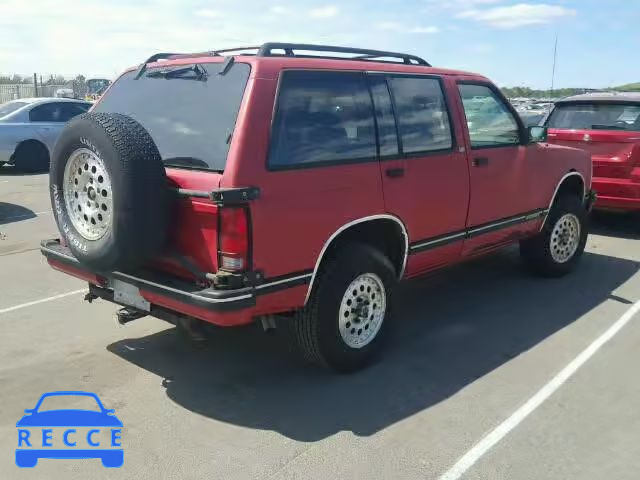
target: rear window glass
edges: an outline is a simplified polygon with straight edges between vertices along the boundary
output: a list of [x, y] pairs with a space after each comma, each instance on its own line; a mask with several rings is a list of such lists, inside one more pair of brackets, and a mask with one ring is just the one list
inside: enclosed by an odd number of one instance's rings
[[28, 104], [24, 102], [12, 101], [0, 105], [0, 118], [1, 118], [10, 114], [22, 107]]
[[[94, 112], [110, 112], [126, 114], [137, 120], [151, 135], [166, 166], [224, 171], [228, 152], [238, 113], [250, 71], [249, 64], [235, 63], [221, 76], [222, 64], [205, 64], [164, 67], [149, 69], [136, 81], [136, 71], [125, 73], [108, 91], [95, 108]], [[185, 71], [185, 67], [196, 67], [195, 72]], [[199, 74], [203, 68], [207, 75]]]
[[307, 71], [288, 71], [283, 73], [272, 135], [269, 165], [275, 168], [290, 168], [303, 165], [345, 162], [376, 158], [376, 146], [375, 127], [371, 99], [364, 75], [359, 73]]
[[640, 131], [640, 104], [619, 104], [593, 103], [591, 104], [559, 104], [553, 111], [547, 123], [547, 127], [561, 129], [598, 129], [607, 130]]

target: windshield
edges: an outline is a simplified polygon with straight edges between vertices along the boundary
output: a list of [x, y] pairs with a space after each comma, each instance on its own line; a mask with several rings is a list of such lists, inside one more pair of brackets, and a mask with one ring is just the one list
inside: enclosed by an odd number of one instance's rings
[[0, 105], [0, 118], [4, 117], [10, 114], [28, 104], [26, 102], [12, 101]]
[[125, 114], [140, 122], [152, 137], [166, 166], [224, 171], [231, 138], [251, 67], [247, 64], [235, 63], [221, 75], [222, 63], [212, 64], [197, 64], [206, 71], [206, 75], [158, 75], [153, 72], [182, 69], [186, 66], [150, 69], [136, 80], [137, 71], [125, 73], [108, 91], [95, 108], [94, 112], [112, 112]]
[[547, 124], [548, 128], [567, 129], [598, 129], [607, 130], [640, 131], [640, 104], [590, 103], [592, 104], [561, 104], [557, 105], [550, 117]]

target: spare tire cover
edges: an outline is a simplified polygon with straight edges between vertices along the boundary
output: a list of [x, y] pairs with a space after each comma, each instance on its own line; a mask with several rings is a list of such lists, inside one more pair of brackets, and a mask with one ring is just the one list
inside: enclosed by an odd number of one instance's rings
[[125, 115], [112, 113], [86, 113], [72, 119], [66, 126], [58, 140], [51, 160], [50, 179], [50, 195], [56, 222], [74, 256], [81, 262], [97, 270], [132, 270], [162, 251], [167, 234], [168, 194], [166, 174], [159, 152], [150, 134], [135, 120]]

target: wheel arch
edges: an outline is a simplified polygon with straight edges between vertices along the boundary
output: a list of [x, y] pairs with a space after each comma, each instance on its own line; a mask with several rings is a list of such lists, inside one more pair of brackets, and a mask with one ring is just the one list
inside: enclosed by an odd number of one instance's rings
[[[548, 206], [547, 214], [552, 207], [559, 195], [566, 192], [576, 194], [583, 201], [586, 195], [586, 183], [582, 174], [575, 170], [571, 170], [564, 175], [559, 181], [556, 187]], [[541, 227], [541, 230], [546, 223], [546, 218]]]
[[43, 148], [47, 155], [47, 160], [50, 161], [51, 159], [51, 153], [49, 149], [45, 143], [40, 140], [36, 138], [26, 138], [28, 139], [21, 140], [16, 146], [13, 153], [10, 158], [11, 158], [10, 163], [15, 164], [17, 158], [16, 155], [20, 147], [31, 145], [36, 145]]
[[[396, 269], [398, 280], [403, 277], [409, 250], [409, 239], [406, 227], [398, 217], [388, 214], [379, 214], [355, 219], [343, 225], [334, 232], [325, 242], [316, 261], [305, 299], [305, 305], [310, 297], [315, 281], [324, 259], [329, 257], [340, 244], [351, 241], [361, 241], [380, 249], [389, 256], [391, 261]], [[383, 236], [374, 236], [368, 235], [373, 231]], [[399, 245], [401, 249], [399, 253], [396, 249]]]

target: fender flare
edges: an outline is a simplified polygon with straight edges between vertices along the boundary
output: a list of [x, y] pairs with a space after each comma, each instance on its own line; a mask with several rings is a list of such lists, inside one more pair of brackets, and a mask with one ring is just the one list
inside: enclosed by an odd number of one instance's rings
[[378, 220], [391, 220], [395, 222], [400, 226], [405, 246], [405, 250], [401, 268], [398, 274], [398, 280], [403, 277], [409, 253], [409, 238], [407, 230], [403, 222], [396, 216], [389, 214], [377, 214], [356, 219], [344, 224], [333, 233], [325, 242], [317, 258], [305, 298], [305, 306], [309, 298], [320, 266], [327, 250], [332, 243], [341, 233], [358, 224]]
[[[586, 195], [586, 183], [584, 177], [580, 172], [574, 170], [567, 173], [559, 180], [552, 196], [549, 204], [547, 210], [547, 214], [551, 209], [556, 199], [558, 193], [562, 185], [566, 179], [572, 176], [577, 176], [581, 179], [582, 183], [582, 194], [581, 198], [584, 199]], [[547, 216], [545, 216], [545, 219], [540, 228], [541, 232], [545, 225], [546, 224]]]

